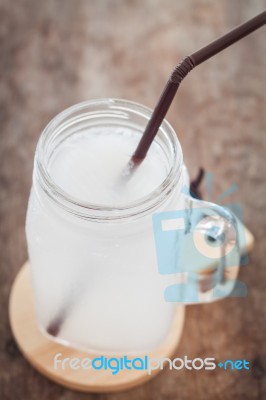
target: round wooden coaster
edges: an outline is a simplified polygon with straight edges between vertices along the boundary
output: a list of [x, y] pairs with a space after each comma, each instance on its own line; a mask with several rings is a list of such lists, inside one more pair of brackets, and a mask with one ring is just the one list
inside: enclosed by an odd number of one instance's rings
[[[58, 383], [69, 388], [86, 392], [113, 392], [128, 389], [138, 385], [152, 378], [160, 369], [155, 370], [151, 375], [148, 375], [147, 370], [122, 370], [117, 375], [112, 375], [112, 371], [108, 370], [79, 369], [75, 370], [68, 368], [64, 369], [54, 369], [54, 355], [61, 353], [60, 359], [77, 357], [81, 359], [98, 357], [95, 355], [78, 351], [55, 342], [41, 332], [36, 322], [33, 298], [29, 263], [27, 262], [20, 270], [13, 284], [10, 296], [9, 305], [9, 317], [13, 334], [20, 349], [25, 357], [41, 374]], [[185, 312], [185, 306], [181, 304], [177, 306], [177, 311], [170, 331], [164, 343], [157, 349], [147, 355], [151, 357], [159, 358], [172, 356], [179, 342], [183, 328]], [[116, 357], [120, 358], [121, 354]]]

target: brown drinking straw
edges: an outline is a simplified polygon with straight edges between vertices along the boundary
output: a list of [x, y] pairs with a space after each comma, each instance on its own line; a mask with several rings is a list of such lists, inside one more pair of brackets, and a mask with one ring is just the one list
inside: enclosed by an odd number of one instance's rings
[[[193, 68], [244, 37], [262, 26], [266, 23], [266, 10], [231, 31], [223, 36], [212, 42], [208, 45], [195, 52], [180, 62], [173, 71], [155, 108], [145, 130], [136, 150], [130, 161], [128, 170], [133, 171], [134, 167], [140, 164], [145, 157], [169, 108], [181, 82], [185, 77]], [[69, 298], [58, 314], [50, 323], [47, 328], [47, 332], [52, 335], [57, 336], [68, 314], [72, 310], [73, 306]]]
[[235, 28], [226, 34], [217, 39], [201, 49], [186, 57], [177, 65], [170, 76], [166, 85], [148, 123], [136, 150], [131, 159], [130, 168], [131, 169], [140, 164], [145, 157], [172, 102], [175, 95], [181, 82], [192, 69], [244, 37], [262, 26], [266, 23], [266, 11], [264, 11], [251, 19]]

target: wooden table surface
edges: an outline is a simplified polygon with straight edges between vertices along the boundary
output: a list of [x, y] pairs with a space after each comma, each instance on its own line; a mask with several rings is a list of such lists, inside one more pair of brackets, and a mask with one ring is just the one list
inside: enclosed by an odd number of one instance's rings
[[241, 270], [241, 279], [248, 285], [248, 297], [244, 299], [231, 298], [214, 304], [188, 307], [183, 336], [176, 356], [246, 359], [253, 363], [251, 371], [165, 371], [152, 381], [136, 389], [120, 394], [91, 395], [72, 392], [56, 385], [38, 374], [22, 357], [12, 338], [8, 320], [8, 298], [12, 281], [27, 256], [24, 228], [27, 203], [30, 188], [34, 151], [41, 131], [53, 116], [68, 106], [86, 99], [105, 97], [127, 98], [153, 107], [170, 71], [178, 60], [238, 24], [263, 10], [266, 5], [265, 0], [180, 0], [105, 0], [99, 1], [73, 0], [0, 0], [0, 185], [0, 252], [1, 256], [0, 287], [0, 399], [60, 399], [102, 399], [106, 400], [135, 399], [249, 400], [266, 398], [266, 267], [265, 263], [266, 209], [266, 62], [265, 27], [193, 71], [183, 84], [168, 115], [168, 119], [177, 131], [190, 172], [193, 176], [201, 165], [215, 176], [211, 198], [214, 202], [233, 182], [239, 186], [232, 199], [241, 203], [244, 211], [244, 221], [256, 237], [256, 244], [248, 265]]

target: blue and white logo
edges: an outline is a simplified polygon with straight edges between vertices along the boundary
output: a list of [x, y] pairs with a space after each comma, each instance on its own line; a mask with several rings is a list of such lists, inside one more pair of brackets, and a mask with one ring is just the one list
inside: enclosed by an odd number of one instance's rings
[[[236, 279], [239, 265], [247, 262], [245, 240], [245, 232], [242, 223], [242, 209], [238, 203], [231, 203], [223, 207], [210, 203], [196, 200], [185, 194], [185, 205], [184, 209], [157, 213], [153, 215], [153, 225], [157, 259], [159, 273], [163, 275], [175, 274], [180, 281], [167, 287], [164, 294], [165, 300], [169, 302], [195, 303], [205, 301], [212, 301], [226, 296], [237, 297], [245, 297], [247, 293], [246, 285]], [[236, 190], [236, 185], [232, 185], [227, 192], [220, 196], [220, 200], [224, 198]], [[210, 186], [210, 176], [207, 176], [207, 187]]]

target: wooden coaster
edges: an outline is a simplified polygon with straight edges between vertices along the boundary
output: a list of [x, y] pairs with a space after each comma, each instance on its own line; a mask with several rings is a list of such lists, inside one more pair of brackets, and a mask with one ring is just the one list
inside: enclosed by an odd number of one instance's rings
[[[86, 392], [112, 392], [124, 390], [138, 385], [152, 378], [160, 369], [153, 371], [151, 375], [148, 375], [147, 370], [123, 370], [113, 376], [111, 370], [103, 370], [83, 369], [75, 370], [68, 368], [64, 369], [54, 369], [54, 356], [58, 353], [62, 353], [60, 359], [77, 357], [81, 359], [88, 358], [92, 359], [98, 355], [78, 351], [55, 342], [41, 332], [37, 324], [34, 307], [29, 263], [27, 262], [20, 270], [13, 284], [10, 296], [9, 305], [9, 317], [13, 334], [18, 345], [25, 358], [41, 373], [50, 379], [64, 386], [69, 388]], [[185, 306], [180, 304], [177, 309], [172, 326], [164, 343], [157, 349], [154, 352], [146, 354], [150, 357], [160, 358], [165, 357], [171, 357], [176, 349], [180, 339], [184, 324]], [[121, 354], [116, 357], [120, 358]]]

